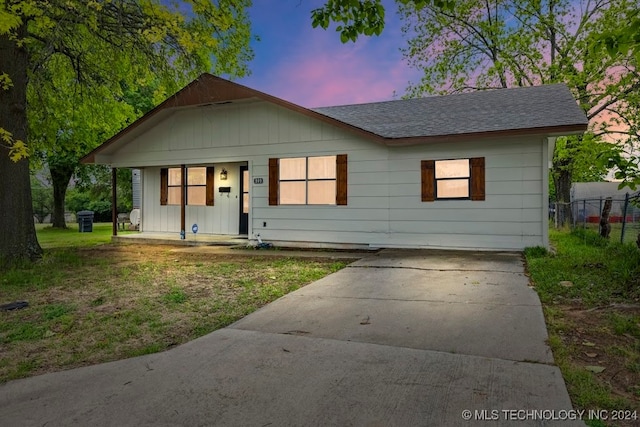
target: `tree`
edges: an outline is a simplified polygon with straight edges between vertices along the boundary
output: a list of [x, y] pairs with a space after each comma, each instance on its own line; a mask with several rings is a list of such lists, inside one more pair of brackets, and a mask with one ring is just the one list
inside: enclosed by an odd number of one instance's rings
[[[571, 168], [570, 173], [575, 182], [593, 182], [604, 181], [610, 169], [608, 159], [618, 151], [618, 146], [614, 144], [603, 141], [601, 137], [597, 137], [591, 132], [587, 132], [581, 138], [580, 143], [577, 136], [559, 137], [556, 141], [553, 163], [559, 163], [566, 159], [573, 159], [570, 163]], [[552, 171], [551, 176], [550, 189], [550, 197], [555, 200], [555, 183], [559, 176], [557, 171]]]
[[[629, 98], [637, 98], [628, 104], [634, 107], [633, 111], [625, 117], [624, 124], [628, 130], [629, 137], [624, 145], [620, 145], [613, 155], [608, 156], [610, 168], [616, 168], [615, 177], [621, 180], [619, 188], [628, 187], [634, 191], [640, 186], [640, 102], [638, 98], [640, 94], [637, 92], [629, 94]], [[597, 38], [593, 46], [593, 50], [605, 50], [612, 57], [628, 53], [635, 55], [636, 64], [640, 63], [640, 10], [636, 10], [628, 16], [626, 22], [630, 25], [622, 25], [604, 30]], [[640, 232], [637, 243], [640, 248]]]
[[[96, 221], [111, 221], [112, 204], [111, 169], [103, 165], [81, 165], [76, 173], [75, 184], [74, 188], [70, 190], [65, 205], [68, 210], [75, 212], [82, 210], [89, 210], [94, 211]], [[127, 168], [117, 169], [117, 212], [130, 212], [133, 206], [132, 185], [132, 170]]]
[[[408, 39], [408, 47], [402, 50], [411, 65], [425, 72], [421, 81], [409, 87], [408, 96], [533, 85], [563, 82], [569, 86], [590, 121], [595, 136], [629, 134], [628, 129], [619, 129], [616, 122], [629, 123], [639, 101], [636, 95], [640, 86], [640, 76], [637, 70], [637, 44], [633, 45], [638, 29], [619, 32], [619, 40], [629, 40], [628, 48], [610, 50], [608, 56], [603, 49], [593, 49], [609, 31], [637, 15], [637, 2], [624, 0], [599, 1], [543, 0], [460, 0], [442, 5], [427, 1], [412, 2], [397, 0], [404, 23], [404, 32]], [[313, 13], [314, 24], [327, 28], [331, 21], [340, 23], [337, 29], [348, 36], [342, 40], [353, 40], [352, 32], [363, 33], [369, 21], [377, 22], [374, 15], [363, 21], [360, 4], [371, 3], [364, 11], [384, 18], [384, 9], [378, 13], [380, 1], [362, 1], [333, 0]], [[561, 222], [571, 219], [569, 205], [574, 157], [556, 155], [553, 167]], [[565, 148], [570, 152], [581, 151], [584, 139], [566, 139]]]
[[31, 179], [31, 187], [33, 206], [34, 217], [36, 218], [39, 223], [42, 223], [48, 215], [52, 214], [53, 208], [53, 195], [52, 188], [46, 183], [36, 176], [32, 174]]
[[[41, 161], [32, 163], [45, 163], [49, 171], [53, 188], [53, 199], [52, 226], [56, 228], [66, 228], [65, 215], [65, 196], [70, 180], [76, 171], [81, 157], [136, 117], [134, 108], [122, 100], [122, 92], [118, 86], [100, 86], [83, 89], [77, 82], [73, 70], [62, 57], [52, 58], [48, 65], [49, 77], [36, 87], [30, 87], [27, 94], [30, 144], [35, 152], [35, 158]], [[60, 93], [66, 94], [61, 98]]]
[[[215, 2], [196, 0], [166, 2], [158, 0], [121, 0], [116, 2], [104, 0], [50, 0], [46, 2], [35, 0], [7, 0], [0, 3], [0, 209], [0, 263], [19, 259], [37, 259], [42, 251], [35, 236], [29, 180], [28, 144], [28, 88], [36, 93], [44, 86], [59, 60], [73, 71], [78, 90], [83, 91], [98, 88], [112, 88], [123, 82], [132, 87], [137, 86], [151, 73], [167, 81], [193, 77], [203, 71], [212, 69], [217, 74], [244, 75], [247, 71], [247, 63], [252, 54], [248, 45], [250, 32], [246, 10], [251, 0], [219, 0]], [[78, 143], [65, 132], [54, 140], [54, 147]], [[167, 86], [169, 93], [177, 88]]]

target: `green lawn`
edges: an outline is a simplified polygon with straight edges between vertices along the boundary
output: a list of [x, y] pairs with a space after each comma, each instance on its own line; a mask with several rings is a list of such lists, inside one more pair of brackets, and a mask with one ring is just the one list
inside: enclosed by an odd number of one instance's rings
[[280, 257], [262, 257], [255, 252], [238, 251], [230, 255], [180, 251], [183, 247], [123, 244], [110, 244], [111, 224], [95, 224], [93, 233], [79, 233], [75, 225], [70, 230], [59, 230], [38, 226], [38, 237], [45, 251], [42, 260], [0, 271], [0, 304], [16, 301], [28, 301], [29, 307], [20, 310], [0, 312], [0, 383], [13, 379], [166, 350], [230, 324], [273, 300], [344, 267], [347, 262], [324, 259], [299, 259]]
[[[83, 233], [78, 232], [78, 223], [67, 223], [68, 229], [54, 229], [48, 224], [36, 224], [36, 229], [39, 242], [43, 249], [59, 247], [85, 247], [108, 243], [111, 241], [112, 231], [112, 223], [93, 223], [93, 232]], [[125, 234], [138, 233], [134, 231], [120, 231], [119, 229], [118, 234]]]
[[[640, 303], [640, 250], [633, 244], [622, 244], [603, 239], [593, 231], [578, 229], [573, 232], [550, 230], [550, 239], [556, 253], [550, 253], [542, 248], [528, 248], [525, 252], [529, 274], [542, 302], [554, 358], [562, 372], [574, 406], [580, 409], [631, 410], [640, 418]], [[624, 426], [637, 426], [638, 418], [613, 424], [606, 424], [593, 420], [586, 421], [589, 426], [615, 425]]]
[[[624, 237], [624, 243], [635, 243], [639, 233], [640, 233], [640, 222], [630, 222], [625, 224]], [[612, 242], [622, 242], [622, 223], [611, 223], [611, 230], [609, 240]], [[599, 225], [592, 223], [576, 223], [576, 229], [586, 229], [598, 233], [599, 231]]]

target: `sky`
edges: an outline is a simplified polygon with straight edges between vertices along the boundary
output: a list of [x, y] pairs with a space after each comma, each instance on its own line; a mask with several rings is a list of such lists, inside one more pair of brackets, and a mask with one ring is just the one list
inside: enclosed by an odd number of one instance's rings
[[403, 95], [409, 83], [419, 81], [419, 73], [409, 67], [402, 57], [400, 49], [405, 43], [401, 33], [401, 24], [393, 1], [386, 0], [386, 26], [381, 36], [366, 37], [361, 35], [355, 43], [341, 44], [338, 33], [332, 28], [325, 30], [311, 27], [311, 11], [323, 4], [323, 0], [255, 0], [250, 12], [253, 34], [259, 37], [259, 41], [252, 41], [255, 57], [249, 65], [252, 74], [235, 82], [308, 108], [390, 100], [399, 98]]

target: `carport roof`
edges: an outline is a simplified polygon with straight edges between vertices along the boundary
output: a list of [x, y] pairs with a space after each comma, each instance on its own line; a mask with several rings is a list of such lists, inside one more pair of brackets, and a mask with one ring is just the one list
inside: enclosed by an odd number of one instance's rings
[[245, 100], [259, 100], [268, 102], [344, 129], [376, 142], [388, 145], [405, 145], [454, 140], [461, 138], [479, 138], [493, 136], [510, 136], [528, 134], [554, 136], [581, 133], [587, 129], [587, 119], [566, 86], [562, 84], [522, 88], [492, 90], [444, 96], [309, 109], [242, 85], [205, 73], [198, 78], [85, 156], [81, 161], [85, 163], [94, 163], [96, 154], [107, 154], [112, 153], [180, 108], [214, 105], [218, 106]]

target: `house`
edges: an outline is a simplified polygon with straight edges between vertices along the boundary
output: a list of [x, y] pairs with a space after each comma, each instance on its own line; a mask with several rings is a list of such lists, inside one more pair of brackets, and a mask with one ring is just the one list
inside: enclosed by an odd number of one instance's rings
[[548, 170], [556, 136], [584, 133], [588, 121], [565, 85], [554, 85], [478, 92], [436, 97], [310, 109], [205, 73], [150, 112], [88, 154], [83, 162], [140, 169], [142, 182], [141, 229], [143, 233], [168, 233], [190, 239], [191, 224], [198, 224], [198, 234], [240, 235], [288, 246], [456, 248], [490, 250], [520, 250], [529, 246], [548, 245]]

